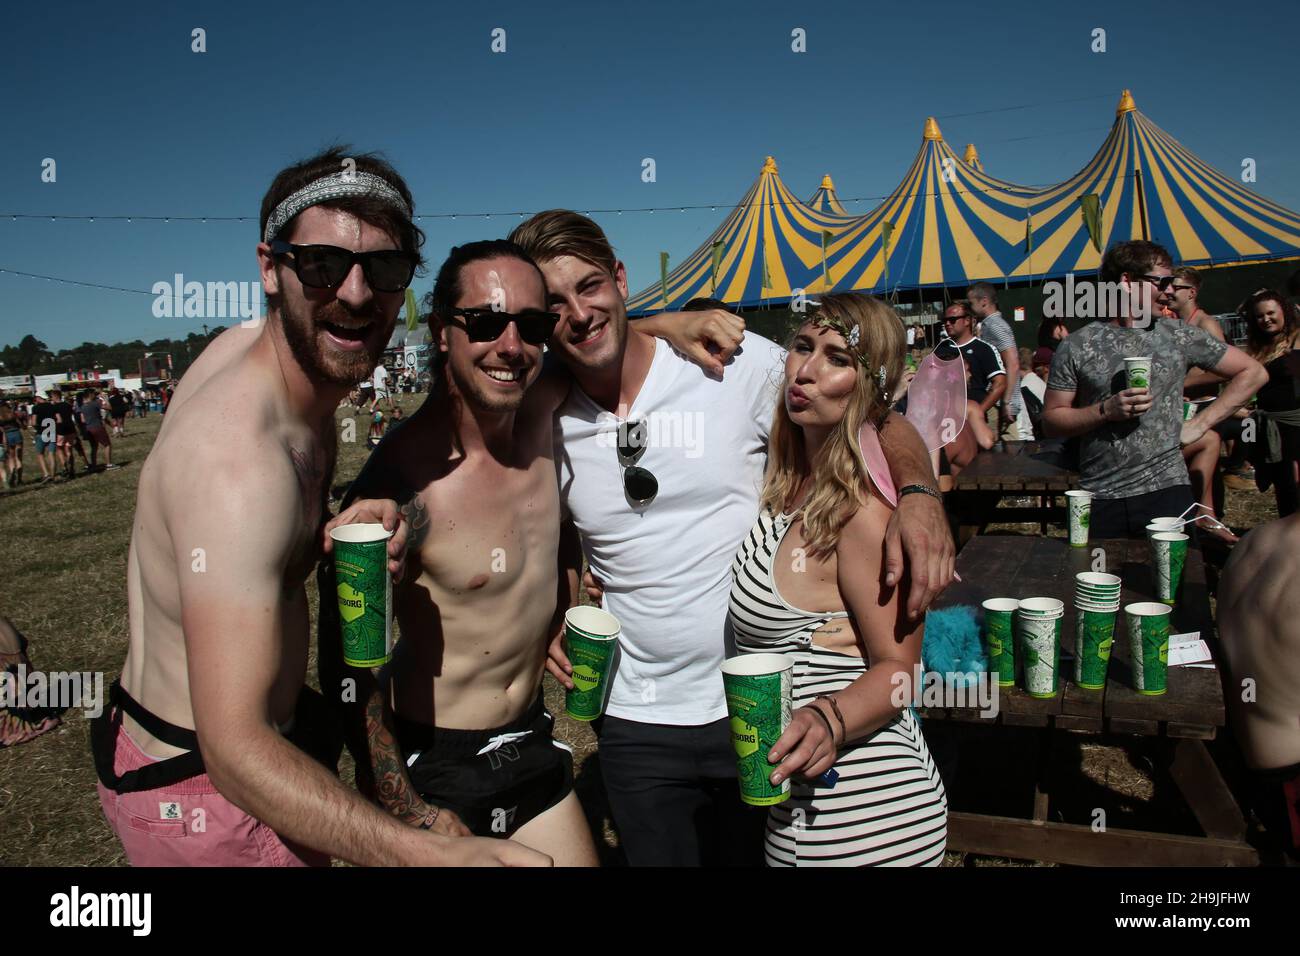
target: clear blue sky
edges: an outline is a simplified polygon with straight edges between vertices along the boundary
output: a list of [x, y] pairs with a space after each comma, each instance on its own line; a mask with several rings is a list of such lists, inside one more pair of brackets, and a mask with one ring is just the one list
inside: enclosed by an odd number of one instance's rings
[[[1258, 161], [1258, 192], [1300, 209], [1300, 143], [1293, 119], [1298, 92], [1293, 3], [1276, 0], [1226, 7], [1219, 3], [863, 2], [396, 3], [347, 1], [334, 3], [26, 3], [7, 6], [0, 46], [4, 133], [0, 148], [0, 213], [254, 216], [276, 170], [334, 140], [384, 151], [409, 181], [422, 213], [720, 204], [718, 210], [597, 215], [629, 269], [634, 293], [657, 279], [660, 249], [678, 263], [708, 235], [773, 154], [791, 191], [806, 199], [829, 171], [842, 197], [879, 197], [894, 188], [918, 149], [924, 118], [934, 114], [955, 149], [973, 140], [989, 173], [1027, 185], [1061, 181], [1085, 164], [1106, 135], [1121, 88], [1132, 88], [1139, 108], [1213, 166], [1235, 175], [1246, 155]], [[0, 216], [0, 268], [144, 290], [178, 272], [196, 281], [255, 281], [256, 224], [13, 220]], [[153, 318], [151, 297], [0, 274], [0, 346], [31, 332], [56, 349], [90, 341], [148, 340], [197, 330], [202, 320]], [[452, 244], [505, 234], [517, 216], [424, 221], [434, 266]], [[191, 53], [191, 29], [206, 29], [207, 53]], [[1107, 53], [1089, 50], [1094, 27], [1107, 29]], [[807, 30], [807, 53], [791, 52], [791, 30]], [[507, 52], [491, 53], [491, 30], [505, 28]], [[657, 183], [640, 181], [644, 157], [657, 161]], [[57, 161], [57, 183], [41, 183], [41, 162]]]

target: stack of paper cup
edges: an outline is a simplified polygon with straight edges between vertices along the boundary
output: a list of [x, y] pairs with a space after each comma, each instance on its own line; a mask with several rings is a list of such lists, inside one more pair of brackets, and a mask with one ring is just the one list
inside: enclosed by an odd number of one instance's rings
[[1025, 691], [1031, 696], [1038, 698], [1052, 698], [1058, 693], [1061, 624], [1064, 613], [1064, 602], [1052, 598], [1036, 597], [1020, 601], [1016, 616], [1017, 641], [1023, 665]]
[[1071, 547], [1085, 547], [1088, 542], [1091, 504], [1093, 493], [1085, 490], [1071, 490], [1064, 492], [1067, 498], [1069, 530], [1069, 541]]
[[1154, 602], [1141, 602], [1125, 605], [1134, 679], [1134, 687], [1140, 693], [1146, 695], [1161, 695], [1167, 691], [1167, 667], [1171, 609], [1166, 604]]
[[1076, 574], [1075, 604], [1077, 613], [1075, 643], [1075, 680], [1079, 687], [1087, 689], [1100, 689], [1104, 687], [1113, 638], [1116, 616], [1121, 600], [1122, 581], [1118, 576], [1093, 571]]
[[1189, 535], [1180, 532], [1158, 531], [1150, 534], [1149, 539], [1151, 549], [1153, 570], [1158, 600], [1172, 606], [1175, 602], [1187, 554]]

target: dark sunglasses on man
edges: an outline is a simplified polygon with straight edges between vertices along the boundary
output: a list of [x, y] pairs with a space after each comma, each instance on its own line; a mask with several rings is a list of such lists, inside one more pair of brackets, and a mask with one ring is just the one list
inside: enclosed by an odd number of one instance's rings
[[319, 244], [297, 245], [277, 239], [271, 242], [272, 253], [279, 256], [292, 254], [290, 262], [300, 282], [308, 288], [333, 289], [344, 281], [354, 265], [360, 263], [368, 285], [376, 291], [389, 293], [402, 291], [408, 287], [414, 275], [416, 261], [414, 256], [402, 250], [380, 250], [368, 252], [355, 252], [335, 246]]
[[658, 486], [656, 477], [648, 470], [636, 464], [645, 452], [648, 431], [645, 421], [620, 423], [617, 433], [617, 451], [619, 462], [623, 469], [623, 483], [625, 492], [634, 505], [644, 505], [649, 503], [657, 496]]
[[1134, 278], [1148, 281], [1154, 284], [1160, 292], [1168, 291], [1171, 285], [1176, 281], [1176, 277], [1172, 275], [1164, 276], [1158, 276], [1146, 274], [1134, 277]]
[[448, 321], [453, 325], [464, 329], [471, 342], [493, 342], [503, 334], [510, 322], [515, 322], [521, 339], [531, 345], [543, 345], [549, 340], [560, 318], [559, 314], [537, 310], [527, 310], [517, 313], [475, 308], [459, 308], [452, 310], [451, 315], [463, 317], [464, 322]]

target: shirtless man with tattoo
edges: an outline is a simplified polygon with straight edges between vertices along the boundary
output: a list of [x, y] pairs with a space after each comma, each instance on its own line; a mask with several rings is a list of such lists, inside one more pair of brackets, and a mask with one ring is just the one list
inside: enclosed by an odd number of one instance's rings
[[[329, 612], [335, 585], [330, 567], [320, 567], [322, 687], [353, 677], [362, 687], [350, 720], [361, 785], [397, 816], [413, 826], [434, 826], [449, 815], [476, 835], [507, 836], [550, 855], [558, 865], [596, 865], [594, 845], [575, 792], [570, 749], [553, 739], [553, 719], [542, 703], [541, 682], [548, 645], [558, 632], [577, 587], [581, 553], [571, 525], [562, 526], [553, 443], [553, 413], [568, 392], [568, 375], [542, 367], [543, 347], [558, 317], [545, 311], [547, 292], [541, 273], [523, 251], [504, 239], [457, 246], [440, 270], [428, 304], [441, 366], [436, 385], [421, 408], [382, 442], [344, 499], [395, 499], [409, 522], [411, 559], [394, 592], [395, 619], [402, 630], [390, 666], [370, 672], [342, 668], [337, 617]], [[708, 335], [716, 317], [709, 313], [684, 326], [675, 315], [648, 321], [644, 329]]]
[[[204, 352], [178, 388], [142, 473], [128, 562], [129, 652], [111, 706], [92, 731], [102, 806], [133, 864], [306, 865], [338, 857], [360, 864], [547, 864], [545, 856], [514, 843], [419, 832], [392, 818], [336, 779], [328, 739], [329, 716], [320, 698], [304, 688], [310, 634], [304, 581], [320, 555], [335, 457], [334, 408], [381, 356], [420, 256], [409, 189], [387, 162], [334, 149], [280, 172], [263, 200], [258, 260], [267, 302], [267, 319], [256, 328], [232, 328]], [[379, 519], [392, 530], [390, 571], [400, 573], [405, 533], [392, 502], [360, 502], [330, 523]]]

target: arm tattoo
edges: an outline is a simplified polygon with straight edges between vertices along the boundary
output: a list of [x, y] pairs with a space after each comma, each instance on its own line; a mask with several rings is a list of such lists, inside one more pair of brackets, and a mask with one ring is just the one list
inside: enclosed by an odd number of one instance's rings
[[417, 793], [406, 772], [393, 732], [390, 713], [385, 706], [384, 696], [376, 680], [369, 685], [365, 708], [365, 719], [371, 765], [374, 777], [377, 797], [382, 807], [391, 814], [414, 826], [418, 826], [427, 820], [433, 810]]

